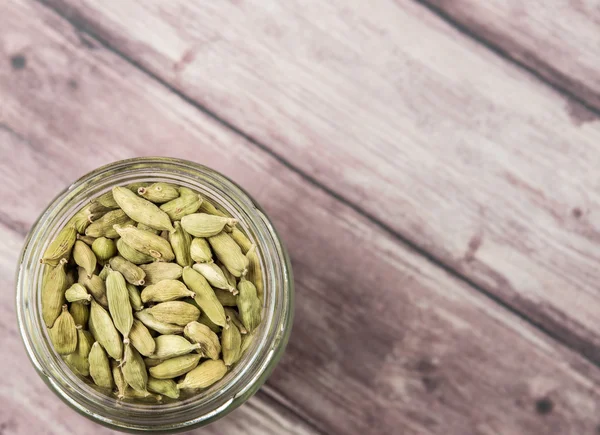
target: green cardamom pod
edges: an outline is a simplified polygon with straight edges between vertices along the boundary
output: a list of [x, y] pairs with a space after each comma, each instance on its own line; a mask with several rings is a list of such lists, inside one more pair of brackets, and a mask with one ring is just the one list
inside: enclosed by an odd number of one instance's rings
[[136, 265], [140, 265], [154, 262], [155, 258], [149, 255], [140, 252], [134, 249], [127, 244], [123, 239], [119, 238], [116, 243], [117, 249], [120, 255], [128, 261]]
[[87, 227], [89, 226], [90, 222], [89, 218], [92, 214], [91, 210], [92, 206], [90, 203], [89, 205], [83, 208], [74, 215], [69, 221], [66, 226], [69, 227], [74, 227], [78, 234], [84, 234]]
[[116, 187], [113, 190], [113, 195], [115, 200], [126, 214], [135, 221], [146, 225], [158, 230], [162, 230], [175, 231], [169, 217], [166, 213], [158, 208], [155, 204], [140, 197], [126, 188]]
[[81, 302], [76, 302], [71, 304], [69, 310], [77, 326], [86, 326], [88, 322], [90, 313], [90, 309], [89, 305], [85, 305]]
[[153, 367], [155, 367], [161, 364], [167, 360], [159, 359], [144, 358], [144, 362], [147, 368], [149, 369]]
[[201, 274], [212, 286], [220, 289], [227, 290], [235, 294], [237, 294], [236, 288], [230, 285], [227, 279], [223, 273], [220, 267], [215, 264], [216, 263], [210, 262], [212, 263], [200, 263], [194, 264], [193, 269]]
[[195, 306], [181, 301], [172, 301], [160, 303], [146, 310], [159, 321], [169, 323], [184, 326], [190, 322], [195, 321], [199, 318], [200, 312]]
[[217, 216], [224, 217], [229, 217], [222, 211], [218, 209], [208, 200], [204, 200], [201, 205], [200, 208], [201, 212], [204, 213]]
[[150, 403], [158, 403], [162, 401], [162, 396], [153, 394], [147, 391], [137, 391], [130, 387], [125, 390], [124, 399], [129, 400], [134, 400], [136, 403], [140, 401]]
[[219, 268], [220, 268], [227, 280], [230, 286], [231, 286], [235, 288], [237, 287], [237, 280], [235, 276], [233, 276], [225, 266], [219, 263], [218, 264]]
[[202, 238], [194, 238], [191, 243], [190, 250], [191, 257], [195, 262], [200, 263], [205, 263], [213, 261], [212, 255], [212, 251], [206, 239]]
[[223, 307], [237, 307], [237, 296], [232, 293], [228, 291], [220, 289], [214, 289], [215, 294], [220, 303]]
[[200, 345], [191, 343], [183, 337], [176, 335], [161, 335], [154, 339], [156, 345], [154, 354], [149, 356], [150, 359], [168, 359], [188, 354], [196, 350], [200, 349]]
[[148, 357], [154, 354], [156, 347], [154, 339], [147, 328], [142, 322], [137, 319], [134, 319], [132, 327], [129, 334], [129, 338], [131, 343], [136, 349], [141, 354]]
[[223, 329], [221, 337], [221, 343], [223, 355], [223, 359], [226, 365], [230, 366], [236, 363], [241, 358], [241, 335], [238, 328], [228, 319], [227, 325]]
[[56, 351], [62, 355], [67, 355], [76, 351], [77, 347], [77, 329], [73, 318], [69, 312], [67, 305], [62, 305], [62, 312], [57, 319], [53, 327], [49, 331], [50, 337]]
[[113, 196], [112, 191], [110, 191], [92, 200], [91, 204], [96, 206], [95, 211], [103, 211], [101, 210], [108, 211], [113, 210], [119, 208], [119, 207], [115, 200]]
[[191, 322], [184, 328], [184, 334], [191, 342], [196, 343], [200, 346], [200, 350], [203, 356], [214, 360], [218, 360], [221, 352], [221, 346], [219, 338], [208, 326], [197, 322]]
[[158, 320], [150, 313], [148, 309], [144, 309], [135, 313], [135, 317], [143, 323], [146, 327], [159, 333], [165, 335], [182, 333], [185, 327], [178, 325], [172, 324], [167, 322], [163, 322]]
[[244, 255], [252, 248], [253, 244], [245, 234], [240, 230], [236, 226], [230, 234], [231, 238], [239, 245]]
[[247, 272], [249, 264], [249, 260], [242, 252], [238, 244], [232, 239], [230, 235], [222, 231], [221, 233], [208, 239], [209, 242], [215, 254], [219, 260], [235, 277], [239, 277], [243, 275]]
[[192, 237], [184, 230], [179, 222], [174, 222], [175, 231], [169, 234], [169, 240], [174, 251], [177, 263], [182, 267], [191, 266], [193, 262], [190, 252], [192, 240]]
[[229, 308], [225, 308], [225, 312], [226, 316], [230, 318], [231, 322], [236, 326], [242, 335], [244, 335], [248, 333], [248, 331], [240, 319], [238, 313], [235, 309]]
[[257, 333], [258, 332], [254, 331], [247, 334], [242, 337], [242, 344], [240, 352], [241, 356], [243, 356], [252, 344], [254, 340]]
[[178, 390], [177, 385], [172, 379], [157, 379], [153, 377], [149, 377], [147, 386], [149, 391], [174, 399], [178, 399], [180, 395], [179, 388]]
[[141, 265], [140, 267], [146, 274], [145, 282], [147, 286], [155, 285], [165, 280], [178, 280], [182, 275], [182, 267], [175, 263], [156, 262], [149, 264]]
[[166, 302], [184, 298], [187, 297], [194, 297], [195, 293], [188, 289], [182, 282], [174, 280], [162, 280], [156, 284], [150, 285], [143, 290], [141, 294], [142, 301], [145, 303], [150, 302]]
[[120, 272], [127, 282], [136, 286], [141, 286], [145, 284], [145, 278], [146, 274], [142, 269], [120, 256], [117, 256], [110, 259], [110, 265], [113, 270]]
[[71, 303], [74, 302], [78, 302], [82, 301], [89, 302], [91, 301], [92, 297], [83, 285], [75, 283], [65, 292], [65, 296], [67, 301]]
[[108, 312], [93, 299], [91, 300], [91, 309], [89, 323], [89, 328], [94, 337], [114, 360], [121, 361], [123, 354], [123, 344], [118, 331], [115, 326], [111, 317]]
[[137, 192], [140, 196], [149, 201], [158, 204], [162, 204], [173, 200], [179, 197], [180, 195], [179, 191], [176, 186], [167, 183], [159, 182], [151, 185], [147, 187], [140, 187]]
[[260, 300], [257, 295], [256, 287], [249, 281], [244, 278], [243, 277], [238, 285], [239, 294], [238, 297], [238, 307], [240, 319], [248, 331], [254, 331], [261, 321], [261, 312], [262, 308]]
[[43, 280], [42, 293], [42, 313], [44, 321], [47, 327], [51, 328], [61, 313], [62, 306], [65, 301], [65, 294], [67, 282], [67, 276], [65, 272], [65, 267], [67, 260], [62, 258], [56, 267], [52, 268], [45, 276]]
[[183, 375], [194, 369], [198, 364], [202, 356], [198, 354], [190, 354], [166, 360], [162, 363], [154, 367], [149, 368], [150, 375], [157, 379], [173, 379]]
[[128, 386], [127, 381], [126, 381], [120, 366], [116, 361], [112, 360], [110, 363], [111, 365], [111, 369], [114, 382], [117, 388], [118, 394], [118, 399], [124, 399]]
[[109, 264], [105, 264], [101, 271], [98, 275], [105, 283], [106, 281], [106, 280], [108, 276], [113, 270], [110, 266]]
[[141, 230], [150, 232], [157, 235], [160, 235], [161, 231], [153, 228], [141, 223], [137, 223], [137, 228]]
[[114, 325], [123, 336], [125, 340], [128, 339], [133, 322], [133, 315], [126, 283], [122, 274], [117, 271], [113, 271], [108, 276], [106, 283], [108, 304], [109, 304], [109, 312], [112, 317]]
[[120, 237], [114, 228], [115, 225], [120, 225], [124, 226], [133, 223], [132, 219], [121, 209], [110, 211], [98, 220], [92, 223], [86, 230], [86, 235], [99, 238], [103, 237], [111, 239], [115, 239]]
[[78, 283], [84, 286], [88, 291], [99, 304], [106, 308], [108, 307], [108, 301], [106, 295], [106, 286], [104, 281], [97, 275], [92, 275], [89, 279], [83, 269], [79, 267], [79, 278]]
[[133, 226], [125, 226], [115, 225], [115, 229], [125, 243], [134, 249], [140, 252], [162, 261], [169, 262], [174, 260], [175, 256], [172, 250], [170, 243], [161, 237], [152, 233], [140, 230]]
[[213, 322], [206, 314], [206, 313], [202, 312], [198, 320], [198, 322], [210, 328], [212, 332], [218, 333], [221, 331], [221, 327]]
[[73, 250], [73, 258], [76, 264], [82, 268], [86, 271], [88, 277], [94, 274], [97, 264], [97, 260], [96, 256], [88, 245], [83, 242], [79, 240], [75, 242]]
[[41, 263], [51, 266], [57, 266], [62, 258], [68, 257], [75, 243], [77, 234], [76, 229], [72, 226], [67, 226], [61, 230], [55, 239], [47, 248], [42, 258]]
[[117, 254], [117, 250], [116, 245], [114, 241], [105, 237], [99, 237], [93, 242], [92, 246], [92, 250], [95, 255], [100, 263], [104, 263]]
[[260, 300], [263, 301], [264, 293], [263, 275], [259, 257], [255, 249], [251, 249], [246, 255], [249, 261], [248, 272], [246, 278], [254, 284], [257, 290], [257, 294]]
[[177, 389], [195, 389], [208, 388], [223, 378], [226, 374], [228, 370], [226, 364], [221, 360], [207, 360], [191, 371], [185, 376], [184, 380], [177, 385]]
[[[185, 267], [183, 273], [183, 279], [188, 288], [195, 293], [194, 300], [200, 307], [205, 314], [216, 324], [221, 326], [225, 326], [226, 320], [224, 309], [217, 298], [212, 288], [204, 277], [193, 269], [189, 267]], [[192, 320], [197, 320], [197, 318]]]
[[108, 357], [102, 346], [97, 342], [95, 342], [92, 347], [89, 357], [89, 368], [90, 374], [96, 385], [112, 390], [114, 383], [111, 369]]
[[235, 225], [238, 221], [236, 219], [212, 215], [204, 213], [197, 213], [184, 216], [181, 220], [181, 225], [187, 232], [195, 237], [204, 238], [214, 236], [222, 232], [226, 224], [227, 225]]
[[121, 368], [125, 379], [129, 386], [130, 386], [135, 390], [139, 392], [146, 392], [147, 390], [148, 373], [146, 367], [142, 358], [138, 352], [129, 344], [125, 346], [125, 354], [123, 363]]
[[139, 311], [143, 309], [144, 308], [143, 303], [141, 298], [141, 294], [139, 290], [136, 286], [133, 285], [128, 283], [127, 286], [127, 291], [128, 289], [130, 303], [132, 307], [135, 311]]
[[75, 372], [81, 376], [86, 377], [90, 375], [89, 368], [89, 356], [94, 340], [91, 334], [87, 331], [82, 330], [79, 325], [77, 331], [78, 336], [77, 343], [77, 348], [76, 352], [70, 354], [65, 357], [65, 361]]
[[79, 240], [91, 247], [96, 239], [96, 238], [80, 234], [77, 234], [77, 240]]
[[200, 196], [190, 189], [185, 187], [179, 187], [180, 197], [164, 204], [159, 208], [162, 210], [169, 216], [172, 221], [180, 221], [183, 217], [197, 212], [201, 205], [203, 200]]

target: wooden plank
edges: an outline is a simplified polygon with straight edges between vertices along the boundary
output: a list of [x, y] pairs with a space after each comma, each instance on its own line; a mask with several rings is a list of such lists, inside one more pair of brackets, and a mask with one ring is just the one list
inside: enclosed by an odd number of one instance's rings
[[[598, 424], [600, 369], [557, 343], [393, 239], [367, 219], [282, 165], [279, 161], [223, 127], [114, 54], [86, 39], [59, 17], [40, 6], [23, 0], [0, 8], [2, 36], [0, 59], [23, 54], [26, 67], [15, 69], [0, 63], [0, 94], [4, 95], [5, 128], [22, 138], [23, 146], [2, 148], [1, 170], [7, 179], [19, 179], [19, 191], [2, 183], [0, 192], [14, 228], [28, 228], [36, 217], [28, 209], [42, 210], [50, 196], [79, 175], [109, 161], [140, 155], [166, 154], [197, 160], [225, 173], [247, 188], [268, 211], [288, 246], [294, 265], [297, 292], [296, 323], [288, 351], [267, 385], [279, 401], [321, 432], [334, 434], [385, 433], [426, 434], [500, 433], [511, 434], [593, 433]], [[10, 252], [1, 260], [11, 265]]]
[[360, 1], [298, 2], [259, 1], [200, 3], [173, 0], [167, 8], [161, 0], [133, 1], [44, 0], [143, 68], [256, 139], [290, 163], [447, 266], [596, 362], [600, 362], [600, 336], [597, 324], [600, 312], [598, 231], [600, 227], [600, 182], [595, 169], [600, 162], [600, 123], [591, 122], [596, 116], [460, 33], [421, 6], [410, 1]]

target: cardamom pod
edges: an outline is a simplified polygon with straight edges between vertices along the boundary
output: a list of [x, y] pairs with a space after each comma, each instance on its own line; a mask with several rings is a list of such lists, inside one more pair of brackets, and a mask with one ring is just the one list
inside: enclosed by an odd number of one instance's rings
[[130, 386], [135, 390], [139, 392], [146, 392], [147, 390], [148, 373], [146, 367], [142, 358], [138, 352], [129, 344], [125, 346], [125, 354], [123, 363], [121, 367], [125, 379], [129, 386]]
[[66, 274], [66, 281], [65, 288], [69, 288], [74, 284], [76, 283], [76, 276], [75, 271], [71, 269], [72, 270], [65, 270]]
[[152, 394], [147, 391], [137, 391], [130, 387], [129, 386], [126, 390], [123, 398], [129, 400], [134, 400], [137, 402], [141, 401], [151, 403], [157, 403], [162, 401], [162, 396], [160, 395]]
[[230, 234], [231, 238], [239, 245], [244, 255], [252, 248], [253, 244], [245, 234], [240, 230], [236, 226]]
[[246, 255], [249, 261], [248, 274], [247, 272], [246, 278], [254, 284], [257, 290], [257, 294], [262, 303], [264, 296], [264, 289], [262, 269], [260, 264], [260, 260], [258, 255], [255, 249], [251, 249]]
[[72, 226], [67, 226], [61, 230], [55, 239], [47, 248], [41, 260], [41, 263], [51, 266], [57, 266], [62, 258], [68, 257], [75, 243], [77, 234], [76, 229]]
[[179, 191], [176, 186], [167, 183], [159, 182], [151, 185], [147, 187], [140, 187], [137, 192], [140, 196], [149, 201], [158, 204], [162, 204], [173, 200], [179, 197], [180, 195]]
[[160, 235], [161, 231], [153, 228], [141, 223], [137, 223], [137, 228], [141, 230], [150, 232], [157, 235]]
[[159, 359], [144, 358], [144, 362], [147, 368], [150, 369], [151, 367], [155, 367], [161, 364], [167, 360]]
[[237, 296], [232, 293], [228, 291], [220, 289], [214, 289], [215, 294], [220, 303], [223, 307], [237, 307]]
[[89, 357], [89, 368], [90, 374], [96, 385], [103, 388], [112, 389], [114, 384], [112, 373], [108, 357], [102, 346], [97, 342], [95, 342], [92, 347]]
[[243, 356], [252, 344], [254, 340], [257, 333], [258, 332], [254, 331], [247, 334], [242, 337], [242, 344], [241, 348], [240, 353]]
[[188, 288], [194, 292], [195, 294], [194, 300], [200, 307], [205, 314], [216, 324], [221, 326], [225, 326], [226, 320], [224, 309], [217, 298], [212, 288], [204, 277], [193, 269], [189, 267], [185, 267], [183, 273], [183, 279]]
[[69, 310], [75, 322], [76, 326], [86, 326], [89, 320], [90, 310], [89, 305], [85, 305], [81, 302], [76, 302], [71, 304]]
[[194, 238], [191, 243], [190, 250], [191, 257], [195, 262], [199, 263], [212, 262], [212, 251], [206, 239], [202, 238]]
[[65, 360], [70, 367], [78, 374], [81, 376], [86, 377], [90, 375], [89, 370], [89, 356], [94, 340], [90, 332], [83, 330], [78, 325], [77, 330], [78, 337], [77, 342], [77, 351], [66, 356]]
[[237, 311], [231, 308], [225, 308], [225, 312], [226, 316], [230, 318], [231, 322], [236, 326], [242, 335], [244, 335], [248, 333], [248, 331], [240, 319]]
[[261, 323], [261, 310], [262, 309], [260, 300], [257, 295], [256, 287], [249, 281], [244, 278], [243, 277], [238, 285], [239, 294], [238, 297], [238, 304], [239, 316], [246, 329], [251, 332]]
[[221, 352], [221, 345], [218, 336], [207, 326], [197, 322], [191, 322], [184, 328], [184, 334], [191, 342], [196, 343], [200, 346], [200, 350], [203, 356], [214, 360], [218, 360]]
[[119, 237], [113, 225], [120, 225], [124, 226], [133, 223], [132, 219], [122, 210], [118, 210], [114, 210], [109, 212], [93, 223], [86, 229], [86, 235], [99, 238], [103, 237], [111, 239], [115, 239]]
[[191, 266], [193, 262], [190, 252], [192, 237], [184, 230], [179, 222], [175, 222], [174, 225], [175, 231], [169, 234], [169, 240], [174, 251], [177, 263], [182, 267]]
[[222, 211], [218, 209], [208, 200], [204, 200], [201, 205], [200, 208], [201, 212], [212, 215], [223, 217], [229, 217]]
[[134, 249], [140, 252], [151, 256], [161, 261], [169, 262], [174, 260], [175, 256], [172, 250], [170, 243], [159, 236], [152, 233], [140, 230], [133, 226], [125, 226], [115, 225], [115, 229], [122, 238], [124, 242]]
[[120, 255], [128, 261], [136, 265], [151, 263], [155, 261], [155, 258], [149, 255], [140, 252], [134, 249], [127, 244], [123, 239], [119, 238], [116, 243], [117, 249]]
[[112, 317], [114, 325], [123, 336], [125, 340], [128, 339], [133, 322], [133, 318], [132, 309], [129, 298], [129, 294], [125, 280], [122, 274], [117, 271], [113, 271], [108, 276], [106, 283], [109, 312]]
[[155, 285], [165, 280], [178, 280], [182, 275], [182, 267], [175, 263], [157, 262], [139, 266], [146, 274], [145, 282], [147, 286]]
[[99, 237], [93, 242], [92, 246], [92, 250], [95, 255], [100, 263], [104, 263], [114, 256], [116, 255], [117, 248], [114, 241], [105, 237]]
[[105, 264], [101, 271], [98, 275], [105, 283], [109, 274], [113, 271], [109, 264]]
[[106, 295], [106, 286], [104, 281], [97, 275], [92, 275], [89, 279], [83, 269], [79, 267], [79, 276], [78, 283], [84, 286], [99, 304], [106, 308], [108, 307], [108, 301]]
[[182, 282], [174, 280], [163, 280], [156, 284], [150, 285], [143, 290], [141, 294], [142, 301], [145, 303], [150, 302], [166, 302], [188, 297], [194, 297], [195, 293], [188, 289]]
[[67, 355], [76, 351], [77, 347], [77, 329], [73, 318], [69, 312], [67, 305], [62, 305], [62, 312], [57, 319], [53, 327], [49, 331], [50, 337], [56, 351], [61, 355]]
[[186, 355], [166, 360], [166, 361], [154, 367], [149, 368], [149, 372], [151, 376], [157, 379], [173, 379], [183, 375], [194, 369], [198, 364], [202, 356], [198, 354], [189, 354]]
[[176, 335], [162, 335], [155, 338], [155, 353], [149, 356], [150, 359], [168, 359], [188, 354], [196, 350], [200, 349], [200, 345], [191, 343], [183, 337]]
[[139, 311], [143, 309], [144, 308], [143, 303], [141, 298], [141, 294], [139, 290], [136, 286], [133, 285], [128, 283], [127, 288], [129, 296], [130, 303], [132, 307], [135, 311]]
[[65, 297], [68, 302], [78, 302], [82, 301], [91, 302], [92, 297], [87, 291], [85, 287], [81, 284], [75, 283], [65, 292]]
[[181, 220], [181, 224], [186, 231], [195, 237], [205, 238], [217, 235], [224, 230], [225, 225], [234, 225], [238, 222], [236, 219], [212, 215], [204, 213], [197, 213], [184, 216]]
[[235, 289], [237, 286], [237, 280], [225, 266], [219, 263], [218, 264], [219, 268], [220, 268], [227, 280], [230, 286], [234, 287]]
[[190, 322], [195, 321], [199, 318], [200, 312], [195, 306], [181, 301], [172, 301], [160, 303], [146, 310], [160, 322], [170, 323], [182, 326], [186, 325]]
[[139, 353], [147, 357], [148, 357], [154, 354], [156, 347], [154, 339], [147, 328], [142, 322], [137, 319], [134, 319], [132, 327], [129, 334], [129, 338], [132, 345], [137, 349]]
[[178, 389], [193, 389], [208, 388], [220, 380], [226, 375], [228, 368], [222, 360], [209, 360], [204, 362], [186, 375], [183, 381], [176, 385]]
[[83, 242], [79, 240], [75, 242], [73, 250], [73, 258], [76, 264], [82, 268], [86, 271], [88, 277], [94, 274], [97, 264], [97, 259], [91, 248]]
[[198, 322], [202, 324], [207, 326], [210, 330], [216, 333], [218, 333], [221, 331], [221, 327], [213, 322], [212, 321], [206, 314], [206, 313], [202, 312], [198, 320]]
[[208, 240], [215, 254], [221, 263], [236, 277], [240, 277], [246, 273], [249, 265], [249, 260], [242, 252], [238, 244], [233, 240], [229, 234], [223, 232], [215, 236], [211, 237]]
[[74, 215], [69, 221], [66, 226], [69, 227], [74, 227], [78, 234], [83, 234], [87, 227], [90, 224], [89, 217], [91, 214], [91, 209], [92, 207], [90, 203], [89, 205], [83, 208]]
[[183, 326], [167, 323], [169, 322], [162, 322], [158, 320], [150, 313], [148, 309], [144, 309], [135, 313], [135, 317], [141, 321], [146, 327], [159, 333], [164, 335], [182, 333], [184, 328]]
[[241, 358], [241, 335], [237, 327], [228, 318], [227, 326], [223, 329], [221, 337], [221, 343], [223, 355], [223, 359], [226, 365], [230, 366], [236, 363]]
[[99, 342], [112, 358], [118, 361], [122, 360], [123, 352], [123, 344], [120, 336], [108, 312], [93, 299], [91, 300], [91, 309], [89, 323], [89, 328], [97, 342]]
[[166, 213], [158, 208], [155, 204], [140, 197], [126, 188], [120, 187], [114, 187], [113, 192], [114, 198], [121, 208], [130, 218], [139, 223], [142, 223], [155, 229], [162, 230], [175, 231], [169, 217]]
[[80, 234], [77, 234], [77, 240], [79, 240], [91, 247], [96, 239], [96, 238]]
[[103, 211], [101, 210], [108, 211], [113, 210], [119, 208], [119, 207], [115, 200], [113, 196], [112, 191], [110, 191], [92, 200], [91, 204], [96, 206], [95, 211]]
[[56, 267], [52, 268], [45, 276], [43, 280], [42, 293], [42, 316], [47, 327], [51, 328], [61, 313], [61, 308], [65, 301], [65, 295], [67, 280], [67, 276], [65, 272], [65, 267], [67, 260], [62, 258]]
[[183, 217], [197, 212], [203, 201], [201, 197], [189, 188], [183, 187], [179, 187], [180, 197], [164, 204], [159, 208], [162, 210], [170, 217], [172, 221], [180, 221]]
[[178, 390], [177, 385], [172, 379], [157, 379], [153, 377], [149, 377], [147, 386], [149, 391], [166, 396], [173, 399], [178, 399], [180, 395], [179, 388]]
[[237, 294], [236, 288], [230, 285], [227, 279], [223, 273], [220, 267], [215, 264], [216, 263], [210, 262], [212, 263], [200, 263], [194, 264], [193, 269], [201, 274], [212, 286], [220, 289], [227, 290], [235, 294]]
[[128, 386], [127, 381], [126, 381], [120, 366], [116, 361], [112, 360], [110, 363], [111, 365], [111, 369], [114, 382], [117, 388], [118, 394], [118, 399], [124, 399]]
[[145, 284], [145, 278], [146, 274], [142, 269], [120, 256], [117, 256], [110, 259], [110, 265], [113, 270], [120, 272], [127, 282], [136, 286], [141, 286]]

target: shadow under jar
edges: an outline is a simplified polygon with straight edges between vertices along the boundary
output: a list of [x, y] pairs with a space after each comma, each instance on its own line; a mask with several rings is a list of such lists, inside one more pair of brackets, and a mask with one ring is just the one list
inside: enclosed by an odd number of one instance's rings
[[[187, 161], [165, 158], [141, 158], [117, 162], [98, 169], [77, 181], [55, 199], [34, 225], [25, 242], [17, 274], [16, 305], [20, 331], [29, 356], [38, 373], [54, 392], [71, 407], [88, 418], [111, 428], [132, 432], [177, 432], [205, 425], [226, 415], [250, 398], [264, 383], [281, 357], [288, 340], [293, 320], [294, 298], [292, 272], [288, 256], [277, 233], [263, 211], [245, 191], [224, 176], [206, 167]], [[40, 297], [44, 265], [39, 263], [46, 248], [73, 215], [92, 200], [113, 188], [137, 182], [168, 182], [193, 189], [239, 221], [238, 225], [257, 247], [263, 273], [264, 294], [261, 323], [252, 344], [240, 361], [231, 369], [223, 379], [208, 389], [159, 404], [132, 400], [121, 400], [97, 390], [89, 381], [76, 375], [55, 351], [42, 317]]]

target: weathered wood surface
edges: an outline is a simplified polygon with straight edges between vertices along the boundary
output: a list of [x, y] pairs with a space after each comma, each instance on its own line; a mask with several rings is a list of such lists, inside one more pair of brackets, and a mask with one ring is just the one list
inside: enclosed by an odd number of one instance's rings
[[[216, 433], [234, 433], [248, 424], [265, 424], [253, 433], [320, 433], [491, 434], [594, 434], [598, 426], [600, 369], [423, 258], [345, 204], [292, 171], [268, 153], [208, 117], [139, 70], [40, 5], [22, 0], [0, 3], [0, 60], [0, 94], [2, 98], [0, 125], [0, 169], [4, 180], [0, 192], [3, 202], [0, 232], [4, 245], [0, 245], [4, 288], [13, 288], [12, 275], [21, 238], [51, 197], [79, 175], [109, 161], [140, 155], [167, 154], [199, 161], [227, 174], [248, 189], [267, 210], [286, 241], [293, 260], [297, 287], [297, 320], [288, 351], [267, 386], [264, 394], [210, 430]], [[31, 414], [28, 407], [40, 395], [47, 410], [40, 432], [91, 431], [92, 425], [68, 410], [35, 379], [14, 367], [27, 365], [12, 313], [12, 294], [5, 292], [0, 303], [8, 315], [0, 317], [7, 349], [14, 350], [0, 363], [15, 375], [1, 387], [6, 411], [0, 414], [1, 421], [27, 421]], [[387, 184], [372, 184], [376, 192], [387, 193]], [[399, 217], [402, 203], [387, 209]]]
[[248, 1], [207, 3], [173, 0], [167, 8], [160, 0], [135, 1], [43, 0], [147, 71], [254, 138], [289, 163], [416, 246], [586, 356], [600, 363], [600, 309], [599, 272], [600, 184], [596, 169], [600, 161], [600, 126], [594, 114], [454, 29], [421, 5], [405, 0], [304, 2]]
[[495, 49], [528, 68], [554, 85], [572, 94], [595, 109], [600, 111], [600, 76], [598, 72], [600, 64], [600, 3], [596, 0], [485, 0], [418, 0], [433, 7], [434, 11], [440, 13]]

